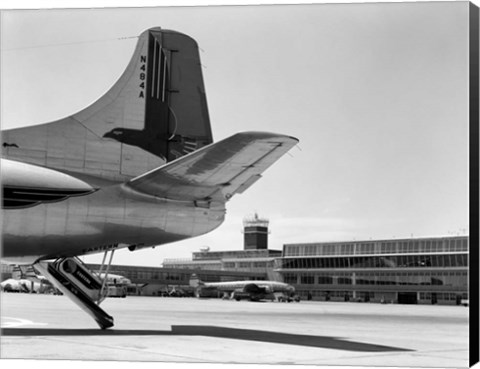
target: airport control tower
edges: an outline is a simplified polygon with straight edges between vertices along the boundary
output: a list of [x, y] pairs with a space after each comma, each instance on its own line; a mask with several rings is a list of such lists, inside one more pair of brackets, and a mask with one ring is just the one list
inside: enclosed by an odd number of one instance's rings
[[264, 218], [260, 218], [256, 212], [253, 217], [246, 217], [243, 222], [244, 228], [243, 232], [244, 234], [244, 250], [253, 250], [268, 249], [268, 235], [269, 233], [268, 228], [269, 224], [269, 220]]

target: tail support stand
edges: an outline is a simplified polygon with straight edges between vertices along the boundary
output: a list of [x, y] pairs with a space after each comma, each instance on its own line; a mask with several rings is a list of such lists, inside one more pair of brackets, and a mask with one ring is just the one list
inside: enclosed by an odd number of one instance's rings
[[99, 305], [106, 297], [108, 293], [108, 285], [107, 287], [108, 274], [115, 250], [111, 250], [110, 258], [105, 270], [104, 275], [102, 278], [102, 274], [105, 263], [106, 258], [109, 251], [107, 251], [109, 250], [105, 251], [101, 266], [98, 275], [103, 280], [99, 296], [97, 303]]

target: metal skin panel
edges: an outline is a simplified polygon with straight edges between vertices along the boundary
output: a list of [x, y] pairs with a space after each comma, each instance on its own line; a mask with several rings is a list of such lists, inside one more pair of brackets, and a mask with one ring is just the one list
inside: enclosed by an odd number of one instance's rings
[[[139, 248], [164, 244], [207, 233], [220, 225], [224, 221], [225, 208], [221, 205], [214, 209], [196, 208], [192, 202], [169, 201], [135, 193], [121, 184], [103, 188], [89, 195], [70, 198], [60, 202], [49, 204], [42, 204], [26, 209], [4, 210], [9, 214], [3, 218], [3, 259], [9, 262], [33, 263], [39, 259], [46, 259], [100, 252], [110, 249], [117, 243], [119, 248], [135, 245]], [[27, 260], [24, 255], [30, 256]]]
[[246, 132], [237, 134], [217, 143], [201, 149], [165, 165], [158, 169], [131, 180], [128, 185], [140, 191], [174, 199], [209, 200], [213, 199], [221, 201], [226, 201], [236, 193], [241, 193], [259, 179], [260, 175], [281, 156], [298, 143], [297, 138], [265, 132]]
[[144, 151], [140, 148], [133, 146], [122, 144], [121, 156], [121, 174], [130, 177], [136, 173], [140, 172], [143, 173], [148, 172], [152, 168], [156, 168], [165, 163], [162, 161], [159, 162], [159, 158], [152, 154], [148, 153]]

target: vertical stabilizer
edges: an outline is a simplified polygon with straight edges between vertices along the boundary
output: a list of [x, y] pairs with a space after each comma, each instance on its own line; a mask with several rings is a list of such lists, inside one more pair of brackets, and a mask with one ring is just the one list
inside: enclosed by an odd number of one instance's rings
[[189, 36], [173, 31], [151, 28], [140, 35], [132, 58], [123, 74], [107, 93], [87, 108], [71, 116], [52, 123], [4, 131], [2, 138], [2, 149], [4, 157], [58, 169], [87, 173], [110, 179], [127, 179], [138, 175], [191, 152], [212, 142], [212, 135], [197, 43]]

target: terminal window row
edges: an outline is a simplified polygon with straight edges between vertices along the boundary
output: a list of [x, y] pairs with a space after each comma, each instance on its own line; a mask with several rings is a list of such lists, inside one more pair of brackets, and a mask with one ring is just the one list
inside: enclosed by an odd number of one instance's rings
[[[190, 280], [192, 273], [181, 273], [161, 272], [155, 271], [149, 272], [134, 270], [130, 271], [118, 271], [117, 273], [122, 275], [129, 279], [130, 279], [134, 284], [136, 280], [150, 280], [170, 282], [174, 282], [179, 283], [179, 282], [186, 283]], [[207, 281], [218, 281], [219, 278], [217, 274], [212, 275], [208, 274], [202, 274], [202, 280]]]
[[[309, 294], [314, 300], [323, 299], [327, 296], [332, 299], [348, 301], [353, 299], [353, 291], [336, 291], [314, 290], [307, 291], [298, 291], [302, 298], [306, 299]], [[444, 292], [419, 292], [419, 299], [429, 301], [433, 298], [438, 301], [457, 301], [460, 296], [460, 298], [468, 296], [464, 293]], [[357, 298], [360, 298], [365, 301], [367, 295], [369, 300], [382, 300], [385, 296], [385, 292], [373, 291], [357, 291], [356, 294]]]
[[284, 256], [309, 256], [332, 255], [352, 255], [402, 253], [428, 253], [468, 251], [468, 237], [460, 237], [462, 238], [428, 239], [422, 239], [379, 241], [361, 242], [354, 243], [310, 244], [296, 244], [284, 245]]
[[265, 268], [269, 267], [272, 262], [267, 261], [263, 261], [247, 262], [243, 261], [241, 262], [223, 262], [223, 267], [231, 269], [232, 268]]
[[[203, 263], [199, 264], [201, 263], [188, 262], [190, 263], [178, 264], [168, 264], [168, 268], [176, 269], [198, 269], [200, 268], [204, 270], [206, 269], [213, 270], [217, 270], [221, 269], [221, 262]], [[154, 274], [158, 274], [158, 271], [155, 271]]]
[[304, 295], [306, 296], [304, 297], [308, 296], [308, 292], [312, 298], [317, 300], [318, 299], [327, 295], [332, 298], [336, 297], [337, 298], [343, 298], [348, 297], [348, 299], [352, 299], [353, 297], [353, 292], [351, 291], [329, 291], [317, 290], [314, 290], [310, 291], [305, 291]]
[[220, 260], [226, 258], [246, 258], [265, 257], [269, 257], [269, 250], [264, 249], [260, 250], [236, 251], [224, 251], [194, 252], [193, 255], [193, 261], [204, 260], [213, 260], [211, 259]]
[[438, 293], [424, 292], [420, 292], [419, 296], [421, 300], [432, 300], [432, 294], [437, 300], [456, 301], [460, 295], [460, 297], [465, 297], [468, 295], [464, 293], [463, 294], [453, 293]]
[[311, 269], [334, 268], [342, 269], [343, 268], [408, 268], [413, 267], [417, 268], [422, 267], [468, 267], [468, 254], [448, 254], [446, 255], [410, 255], [388, 256], [343, 257], [315, 258], [303, 258], [281, 259], [277, 262], [277, 266], [281, 269]]
[[468, 279], [468, 272], [441, 272], [419, 273], [383, 273], [371, 273], [329, 274], [284, 273], [284, 283], [307, 285], [317, 284], [322, 285], [367, 285], [369, 284], [376, 285], [442, 285], [466, 287]]

